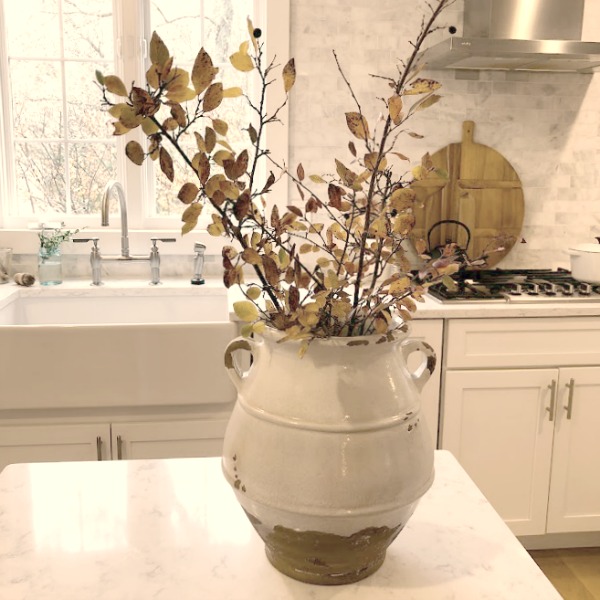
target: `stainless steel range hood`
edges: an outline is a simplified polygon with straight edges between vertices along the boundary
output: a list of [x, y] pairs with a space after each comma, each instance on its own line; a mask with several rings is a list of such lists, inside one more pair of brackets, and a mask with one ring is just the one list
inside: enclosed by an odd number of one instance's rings
[[541, 71], [591, 73], [600, 69], [600, 42], [581, 41], [584, 6], [584, 0], [464, 0], [463, 37], [452, 36], [419, 54], [419, 62], [427, 62], [427, 68], [434, 69], [486, 70]]

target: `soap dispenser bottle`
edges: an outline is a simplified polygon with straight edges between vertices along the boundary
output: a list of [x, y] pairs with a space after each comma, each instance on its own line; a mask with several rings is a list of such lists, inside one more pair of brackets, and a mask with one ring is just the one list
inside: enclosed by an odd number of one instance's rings
[[194, 244], [195, 257], [194, 258], [194, 273], [190, 283], [193, 285], [200, 285], [206, 283], [202, 276], [202, 272], [204, 263], [204, 254], [207, 247], [203, 244], [198, 242]]

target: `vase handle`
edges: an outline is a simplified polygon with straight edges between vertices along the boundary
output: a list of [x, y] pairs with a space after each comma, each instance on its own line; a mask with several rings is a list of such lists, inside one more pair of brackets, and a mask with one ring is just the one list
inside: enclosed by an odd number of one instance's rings
[[234, 352], [238, 350], [247, 350], [252, 356], [256, 343], [253, 339], [241, 337], [237, 337], [230, 342], [227, 346], [224, 353], [224, 360], [225, 366], [230, 377], [237, 390], [239, 391], [243, 382], [249, 373], [249, 369], [243, 372], [234, 357]]
[[410, 339], [402, 343], [401, 347], [405, 360], [408, 361], [409, 355], [416, 351], [420, 351], [423, 355], [423, 360], [413, 372], [409, 372], [411, 378], [420, 392], [435, 370], [437, 359], [434, 349], [428, 344], [422, 340]]

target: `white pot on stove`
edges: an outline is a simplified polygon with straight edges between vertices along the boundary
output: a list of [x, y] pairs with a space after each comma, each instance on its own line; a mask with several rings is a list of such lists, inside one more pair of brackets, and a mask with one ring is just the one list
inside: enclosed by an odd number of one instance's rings
[[600, 243], [585, 243], [572, 246], [567, 251], [570, 256], [571, 271], [573, 278], [584, 282], [600, 284]]

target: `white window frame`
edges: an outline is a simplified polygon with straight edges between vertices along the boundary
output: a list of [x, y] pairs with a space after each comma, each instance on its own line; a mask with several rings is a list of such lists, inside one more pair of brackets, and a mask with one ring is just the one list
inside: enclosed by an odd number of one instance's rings
[[[190, 254], [194, 242], [200, 241], [207, 245], [207, 253], [218, 253], [225, 242], [225, 238], [215, 238], [206, 233], [205, 228], [201, 225], [185, 236], [180, 236], [180, 222], [164, 218], [148, 219], [144, 217], [146, 207], [138, 199], [150, 198], [146, 166], [138, 167], [125, 158], [124, 144], [137, 135], [138, 141], [143, 142], [143, 134], [139, 129], [117, 140], [117, 170], [120, 181], [124, 184], [128, 207], [130, 246], [132, 253], [144, 253], [149, 250], [151, 237], [175, 237], [177, 242], [173, 244], [164, 244], [161, 249], [162, 254]], [[36, 234], [27, 226], [25, 218], [15, 224], [6, 221], [6, 204], [12, 200], [8, 182], [14, 180], [14, 174], [8, 171], [12, 168], [10, 136], [7, 130], [11, 121], [7, 102], [6, 83], [3, 78], [8, 66], [4, 45], [0, 44], [0, 199], [0, 246], [10, 246], [15, 254], [29, 254], [38, 252], [39, 242]], [[125, 53], [146, 53], [148, 43], [142, 36], [143, 0], [113, 0], [117, 36], [116, 53], [116, 71], [124, 81], [144, 81], [144, 72], [124, 72], [124, 63], [121, 59]], [[282, 65], [288, 60], [290, 49], [290, 0], [255, 0], [256, 12], [255, 25], [268, 32], [265, 42], [267, 57], [277, 56], [277, 62]], [[75, 217], [65, 220], [65, 226], [72, 229], [85, 226], [85, 237], [99, 237], [102, 253], [118, 253], [120, 249], [120, 219], [112, 217], [110, 227], [100, 227], [100, 214], [91, 216]], [[284, 126], [272, 126], [267, 129], [266, 145], [274, 158], [288, 165], [289, 147], [288, 105], [279, 113]], [[277, 194], [277, 204], [287, 205], [287, 182], [281, 180], [267, 199], [273, 201]], [[270, 113], [281, 103], [282, 98], [269, 95], [267, 99], [267, 107]], [[84, 247], [64, 243], [63, 250], [67, 253], [81, 253]], [[125, 25], [131, 31], [133, 23], [137, 35], [124, 37]], [[0, 9], [0, 32], [4, 30], [3, 14]]]

